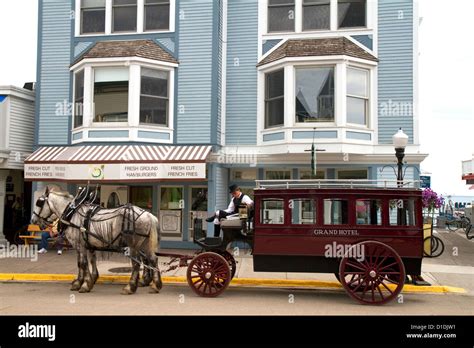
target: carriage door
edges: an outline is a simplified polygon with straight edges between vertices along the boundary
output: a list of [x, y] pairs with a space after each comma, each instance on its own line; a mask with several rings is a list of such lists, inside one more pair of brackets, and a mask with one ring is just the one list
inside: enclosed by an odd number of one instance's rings
[[194, 232], [194, 220], [195, 218], [203, 220], [202, 226], [204, 231], [207, 231], [207, 223], [204, 221], [208, 216], [208, 211], [207, 213], [208, 205], [208, 191], [207, 187], [191, 187], [190, 192], [191, 198], [190, 196], [189, 232], [189, 240], [192, 241]]
[[182, 241], [182, 216], [184, 206], [183, 193], [183, 187], [166, 187], [162, 186], [160, 190], [160, 210], [159, 214], [161, 234], [166, 240], [177, 240]]

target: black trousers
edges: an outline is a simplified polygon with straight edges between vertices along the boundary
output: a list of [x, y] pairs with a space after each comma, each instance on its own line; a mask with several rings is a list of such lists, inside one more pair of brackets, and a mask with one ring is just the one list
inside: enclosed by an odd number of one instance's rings
[[[218, 213], [220, 213], [216, 216], [220, 222], [221, 218], [222, 219], [226, 218], [227, 216], [232, 215], [232, 213], [228, 213], [222, 210], [218, 210]], [[220, 224], [214, 224], [214, 237], [218, 237], [220, 236], [220, 232], [221, 228], [220, 229]]]

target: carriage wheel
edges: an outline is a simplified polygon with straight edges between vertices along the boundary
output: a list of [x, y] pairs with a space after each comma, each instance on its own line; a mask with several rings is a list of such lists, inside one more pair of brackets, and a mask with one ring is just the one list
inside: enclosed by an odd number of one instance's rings
[[425, 257], [431, 258], [435, 258], [441, 256], [444, 251], [445, 247], [444, 243], [439, 237], [433, 236], [429, 236], [424, 239], [424, 244], [429, 243], [430, 247], [431, 253], [432, 254], [428, 255], [424, 252]]
[[224, 257], [213, 252], [205, 252], [194, 257], [187, 268], [187, 280], [189, 285], [197, 295], [204, 297], [215, 297], [221, 294], [226, 289], [230, 282], [231, 278], [231, 273], [228, 262]]
[[340, 281], [347, 293], [362, 304], [372, 304], [377, 305], [384, 304], [394, 299], [401, 291], [404, 285], [405, 277], [405, 270], [403, 262], [397, 252], [392, 248], [382, 243], [374, 241], [367, 241], [352, 246], [340, 263], [339, 274]]
[[218, 251], [217, 253], [225, 258], [227, 261], [228, 262], [231, 273], [231, 279], [233, 279], [235, 275], [237, 266], [236, 263], [235, 259], [232, 254], [227, 251]]

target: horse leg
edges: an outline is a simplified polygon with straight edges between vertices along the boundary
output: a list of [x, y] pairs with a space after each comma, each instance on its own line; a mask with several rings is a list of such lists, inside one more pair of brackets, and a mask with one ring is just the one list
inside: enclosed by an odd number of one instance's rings
[[99, 277], [99, 275], [97, 267], [97, 258], [96, 254], [94, 250], [89, 250], [88, 252], [89, 260], [91, 267], [92, 286], [94, 285]]
[[81, 293], [85, 293], [90, 292], [93, 286], [93, 283], [91, 274], [89, 270], [88, 260], [87, 255], [87, 251], [85, 250], [81, 250], [80, 263], [84, 273], [84, 280], [79, 291]]
[[84, 274], [83, 269], [81, 265], [81, 255], [79, 251], [77, 251], [77, 259], [78, 273], [78, 277], [74, 280], [73, 281], [71, 285], [71, 291], [78, 291], [81, 287], [84, 281]]
[[156, 268], [153, 272], [153, 281], [151, 285], [150, 286], [150, 293], [159, 293], [162, 288], [162, 284], [161, 275], [160, 271], [158, 267], [158, 258], [155, 254], [150, 257], [150, 261], [149, 261], [151, 266]]
[[138, 284], [139, 274], [140, 268], [140, 264], [137, 260], [137, 256], [138, 256], [136, 252], [132, 252], [132, 273], [129, 282], [122, 290], [122, 294], [127, 295], [133, 294], [136, 292]]
[[145, 287], [149, 285], [152, 281], [152, 271], [147, 267], [145, 266], [150, 266], [150, 265], [147, 258], [145, 256], [142, 260], [144, 265], [143, 274], [143, 278], [139, 280], [138, 286], [141, 287]]

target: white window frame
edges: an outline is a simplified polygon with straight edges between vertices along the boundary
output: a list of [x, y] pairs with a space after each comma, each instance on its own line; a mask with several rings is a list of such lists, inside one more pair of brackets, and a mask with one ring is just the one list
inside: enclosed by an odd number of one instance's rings
[[146, 34], [161, 33], [171, 33], [175, 32], [176, 4], [176, 0], [169, 0], [170, 4], [169, 21], [169, 28], [166, 30], [145, 30], [145, 22], [144, 18], [145, 12], [145, 0], [137, 0], [137, 31], [121, 32], [112, 32], [113, 12], [113, 0], [106, 0], [105, 15], [105, 33], [93, 33], [81, 34], [81, 6], [82, 0], [76, 0], [75, 7], [75, 37], [89, 37], [109, 35], [113, 36], [116, 35]]
[[[114, 130], [116, 131], [125, 130], [129, 131], [129, 137], [125, 139], [118, 138], [111, 141], [135, 141], [155, 143], [173, 143], [174, 137], [175, 103], [175, 71], [178, 65], [174, 63], [162, 62], [158, 62], [153, 60], [137, 57], [131, 57], [127, 58], [102, 58], [84, 59], [69, 69], [74, 75], [81, 70], [84, 70], [83, 126], [75, 128], [71, 124], [71, 132], [77, 133], [79, 131], [83, 132], [82, 138], [77, 140], [72, 140], [72, 144], [89, 141], [98, 142], [111, 142], [110, 138], [88, 138], [88, 131], [93, 130]], [[93, 105], [94, 95], [94, 69], [105, 67], [127, 67], [129, 71], [128, 122], [99, 123], [93, 122], [94, 116], [94, 109]], [[148, 124], [140, 124], [141, 67], [168, 72], [169, 76], [168, 86], [169, 90], [168, 121], [168, 126]], [[169, 140], [159, 140], [139, 138], [138, 131], [167, 133], [169, 136]], [[72, 116], [74, 121], [75, 111], [73, 108]]]
[[372, 91], [371, 82], [371, 70], [362, 68], [356, 66], [348, 65], [346, 68], [346, 73], [350, 69], [363, 71], [367, 73], [367, 97], [363, 97], [349, 94], [346, 89], [346, 106], [347, 104], [347, 98], [351, 97], [357, 99], [365, 100], [367, 109], [366, 120], [365, 125], [354, 123], [349, 123], [347, 116], [347, 109], [346, 112], [346, 117], [347, 123], [351, 125], [351, 127], [365, 127], [369, 128], [373, 122], [371, 121], [372, 117], [372, 113], [373, 111], [371, 105], [371, 94], [372, 96], [371, 89]]
[[[329, 139], [317, 140], [317, 142], [334, 143], [348, 142], [362, 144], [375, 144], [377, 140], [377, 79], [377, 63], [348, 56], [325, 56], [321, 57], [295, 57], [285, 58], [258, 68], [257, 82], [258, 88], [257, 96], [258, 110], [257, 133], [257, 145], [263, 145], [276, 144], [289, 142], [296, 143], [306, 143], [310, 140], [292, 139], [292, 131], [309, 131], [316, 127], [320, 130], [337, 131], [337, 139]], [[335, 116], [333, 122], [318, 122], [296, 123], [295, 92], [296, 78], [295, 69], [299, 67], [327, 67], [335, 65]], [[363, 69], [369, 71], [369, 87], [368, 120], [367, 125], [352, 124], [347, 122], [347, 68]], [[265, 128], [265, 88], [266, 74], [281, 69], [285, 68], [284, 125], [269, 128]], [[350, 131], [363, 131], [371, 134], [371, 140], [347, 139], [345, 130]], [[280, 132], [285, 132], [284, 139], [270, 142], [263, 142], [263, 136]]]

